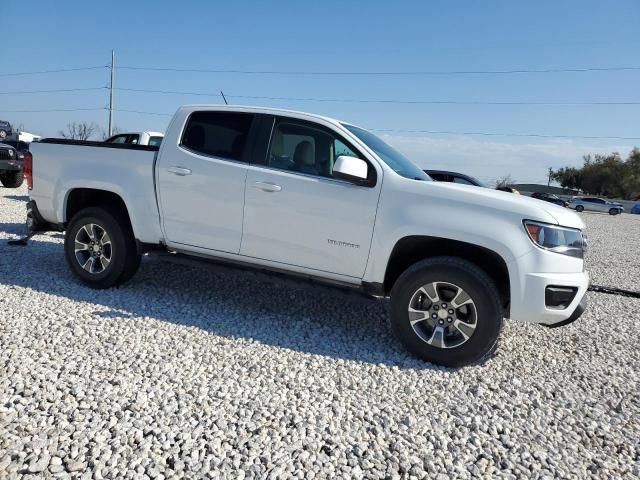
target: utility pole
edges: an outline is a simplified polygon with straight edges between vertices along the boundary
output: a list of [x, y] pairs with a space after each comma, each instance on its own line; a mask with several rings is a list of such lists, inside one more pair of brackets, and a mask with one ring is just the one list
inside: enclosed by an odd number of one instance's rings
[[549, 167], [548, 170], [548, 186], [550, 186], [551, 179], [554, 172], [553, 171], [552, 167]]
[[109, 110], [108, 133], [108, 137], [112, 136], [113, 122], [114, 93], [114, 82], [115, 60], [115, 53], [112, 49], [111, 68], [110, 73], [110, 87]]

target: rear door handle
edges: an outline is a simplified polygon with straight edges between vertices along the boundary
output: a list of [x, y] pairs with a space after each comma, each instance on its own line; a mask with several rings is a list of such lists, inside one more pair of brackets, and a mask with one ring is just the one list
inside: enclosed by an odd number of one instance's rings
[[252, 186], [266, 192], [280, 192], [282, 189], [282, 187], [278, 185], [266, 182], [255, 182]]
[[189, 175], [192, 173], [191, 169], [185, 168], [186, 167], [175, 166], [171, 166], [167, 168], [168, 173], [169, 172], [179, 176], [184, 176]]

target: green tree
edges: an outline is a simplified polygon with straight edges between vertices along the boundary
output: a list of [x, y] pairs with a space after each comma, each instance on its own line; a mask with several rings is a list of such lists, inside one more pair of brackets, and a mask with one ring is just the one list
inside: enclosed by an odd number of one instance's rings
[[626, 160], [622, 159], [619, 153], [615, 152], [608, 155], [587, 155], [583, 157], [583, 164], [582, 168], [566, 167], [562, 168], [553, 173], [552, 178], [565, 188], [579, 189], [589, 194], [613, 197], [630, 198], [635, 198], [640, 195], [640, 149], [636, 147], [630, 153]]

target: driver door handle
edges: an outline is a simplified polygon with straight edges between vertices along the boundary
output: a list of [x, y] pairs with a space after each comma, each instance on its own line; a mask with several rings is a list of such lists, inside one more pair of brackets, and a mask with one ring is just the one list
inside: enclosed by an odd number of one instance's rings
[[192, 173], [191, 169], [185, 168], [186, 167], [175, 166], [171, 166], [167, 168], [167, 172], [180, 176], [184, 176], [189, 175]]
[[252, 186], [266, 192], [280, 192], [282, 189], [282, 187], [278, 185], [266, 182], [262, 182], [258, 181], [259, 182], [255, 182]]

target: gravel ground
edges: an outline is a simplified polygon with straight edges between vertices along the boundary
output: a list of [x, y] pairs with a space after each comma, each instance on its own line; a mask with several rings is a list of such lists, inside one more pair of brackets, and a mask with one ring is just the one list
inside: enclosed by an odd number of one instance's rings
[[626, 214], [619, 216], [611, 216], [605, 213], [583, 212], [579, 214], [587, 226], [587, 232], [590, 250], [588, 256], [588, 267], [594, 284], [598, 285], [609, 286], [636, 291], [640, 291], [640, 215]]
[[[4, 240], [21, 232], [26, 191], [0, 189], [0, 478], [335, 478], [640, 478], [640, 356], [638, 347], [640, 299], [589, 293], [590, 310], [574, 325], [554, 330], [507, 321], [497, 355], [480, 365], [452, 371], [411, 359], [390, 336], [385, 323], [386, 304], [335, 291], [211, 265], [186, 265], [146, 258], [134, 281], [119, 289], [97, 292], [75, 284], [64, 263], [61, 234], [40, 235], [27, 247], [9, 247]], [[592, 242], [589, 260], [595, 283], [638, 287], [640, 218], [584, 215]]]

